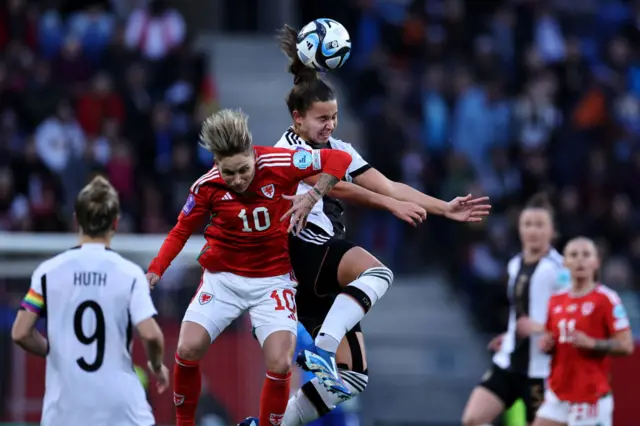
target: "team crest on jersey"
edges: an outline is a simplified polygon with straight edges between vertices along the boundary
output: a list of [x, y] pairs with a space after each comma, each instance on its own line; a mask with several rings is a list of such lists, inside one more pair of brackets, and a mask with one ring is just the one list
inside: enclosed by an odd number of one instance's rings
[[269, 419], [270, 423], [274, 426], [280, 426], [282, 423], [284, 415], [282, 414], [278, 414], [270, 413]]
[[261, 189], [262, 193], [268, 198], [272, 199], [274, 197], [275, 193], [275, 188], [273, 184], [268, 184], [270, 185], [263, 186]]
[[594, 303], [592, 302], [586, 302], [582, 304], [581, 311], [583, 316], [587, 316], [591, 314], [593, 312], [594, 308]]
[[186, 215], [187, 215], [191, 212], [194, 207], [196, 203], [195, 198], [193, 194], [190, 194], [187, 199], [184, 206], [183, 207], [182, 212]]
[[179, 406], [183, 404], [185, 399], [184, 395], [182, 395], [174, 393], [173, 396], [174, 405], [177, 406]]
[[200, 293], [198, 300], [201, 305], [207, 304], [208, 303], [212, 300], [213, 296], [211, 293], [205, 292], [201, 292], [203, 293]]

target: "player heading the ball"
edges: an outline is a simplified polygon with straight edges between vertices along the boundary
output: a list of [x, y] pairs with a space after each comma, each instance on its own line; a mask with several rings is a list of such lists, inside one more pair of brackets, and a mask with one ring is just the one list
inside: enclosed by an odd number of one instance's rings
[[[260, 401], [260, 420], [266, 424], [278, 422], [283, 418], [289, 396], [289, 380], [297, 329], [297, 313], [295, 303], [296, 282], [293, 275], [288, 250], [288, 233], [301, 230], [314, 205], [343, 177], [351, 161], [349, 153], [330, 150], [293, 150], [271, 147], [253, 147], [246, 116], [240, 111], [222, 110], [208, 118], [202, 125], [202, 145], [214, 154], [215, 163], [212, 169], [193, 184], [177, 223], [166, 238], [157, 256], [151, 263], [147, 276], [151, 286], [155, 285], [192, 233], [206, 222], [205, 236], [206, 242], [198, 259], [204, 270], [200, 285], [184, 317], [179, 337], [174, 374], [174, 399], [178, 426], [193, 426], [201, 385], [199, 363], [211, 344], [230, 323], [245, 312], [249, 312], [256, 336], [262, 346], [267, 370]], [[295, 195], [300, 180], [319, 174], [317, 183], [306, 193]]]

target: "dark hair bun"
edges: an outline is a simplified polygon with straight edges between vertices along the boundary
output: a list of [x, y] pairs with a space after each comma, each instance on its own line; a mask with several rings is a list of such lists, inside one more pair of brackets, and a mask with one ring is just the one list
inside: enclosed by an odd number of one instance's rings
[[297, 38], [298, 30], [286, 24], [282, 29], [278, 31], [277, 39], [281, 50], [285, 53], [290, 60], [290, 63], [288, 71], [294, 75], [294, 84], [300, 84], [318, 79], [318, 73], [314, 70], [305, 66], [299, 58], [297, 54]]

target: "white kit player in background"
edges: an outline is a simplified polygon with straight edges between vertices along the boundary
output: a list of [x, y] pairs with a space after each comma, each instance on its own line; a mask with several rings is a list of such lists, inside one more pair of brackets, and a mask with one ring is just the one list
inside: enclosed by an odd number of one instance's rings
[[[80, 231], [80, 245], [43, 262], [32, 275], [31, 286], [22, 303], [12, 330], [12, 339], [25, 350], [46, 359], [45, 395], [41, 422], [41, 426], [151, 426], [156, 424], [142, 385], [134, 371], [131, 355], [132, 327], [136, 328], [142, 340], [149, 360], [148, 367], [157, 376], [159, 392], [163, 392], [169, 385], [168, 369], [163, 365], [164, 341], [162, 333], [154, 318], [156, 313], [143, 269], [108, 248], [119, 217], [119, 202], [117, 193], [107, 180], [97, 176], [81, 191], [76, 200], [75, 212]], [[38, 318], [46, 318], [46, 338], [36, 328]]]
[[538, 343], [545, 329], [549, 301], [553, 293], [570, 284], [570, 278], [563, 264], [563, 257], [551, 246], [556, 233], [553, 224], [553, 208], [545, 194], [536, 194], [529, 200], [520, 214], [518, 228], [522, 248], [521, 253], [511, 259], [507, 267], [508, 276], [507, 291], [510, 305], [507, 331], [490, 342], [489, 349], [496, 352], [492, 360], [492, 364], [470, 396], [461, 423], [466, 426], [481, 426], [492, 423], [498, 415], [519, 400], [524, 403], [527, 422], [531, 423], [544, 399], [545, 383], [550, 371], [550, 357], [540, 349]]

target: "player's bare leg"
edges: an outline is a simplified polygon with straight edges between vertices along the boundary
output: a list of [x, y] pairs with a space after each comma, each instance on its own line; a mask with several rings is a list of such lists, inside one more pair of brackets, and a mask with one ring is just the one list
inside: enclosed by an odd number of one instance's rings
[[174, 402], [176, 409], [176, 426], [195, 426], [195, 414], [201, 390], [201, 375], [199, 362], [206, 353], [211, 343], [211, 337], [207, 330], [196, 322], [184, 321], [181, 326], [175, 360], [173, 384], [174, 388]]
[[[332, 411], [339, 404], [347, 400], [327, 390], [317, 377], [302, 386], [289, 400], [283, 422], [287, 426], [300, 426], [308, 423]], [[351, 333], [341, 341], [336, 354], [336, 361], [339, 366], [341, 376], [354, 397], [363, 392], [368, 383], [367, 366], [364, 338], [361, 332]]]
[[301, 353], [298, 362], [303, 368], [314, 373], [326, 387], [330, 391], [346, 399], [352, 396], [349, 388], [339, 375], [336, 367], [335, 356], [340, 343], [348, 332], [361, 321], [372, 306], [386, 293], [393, 281], [393, 273], [372, 255], [360, 247], [354, 247], [345, 253], [340, 262], [337, 273], [339, 282], [343, 290], [336, 298], [324, 321], [319, 333], [315, 340], [317, 349], [315, 353], [307, 350]]
[[462, 417], [462, 424], [465, 426], [481, 426], [490, 425], [505, 409], [504, 402], [492, 392], [484, 387], [478, 386], [472, 391]]
[[260, 405], [259, 420], [261, 424], [266, 425], [272, 424], [277, 425], [281, 424], [285, 413], [290, 392], [290, 382], [292, 363], [292, 359], [295, 348], [296, 338], [294, 334], [288, 331], [276, 331], [268, 336], [264, 342], [263, 347], [263, 352], [267, 371], [260, 398]]

